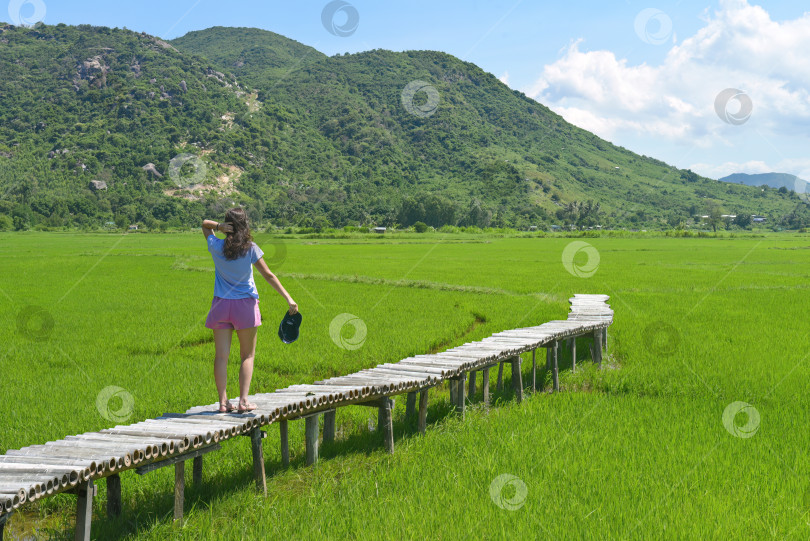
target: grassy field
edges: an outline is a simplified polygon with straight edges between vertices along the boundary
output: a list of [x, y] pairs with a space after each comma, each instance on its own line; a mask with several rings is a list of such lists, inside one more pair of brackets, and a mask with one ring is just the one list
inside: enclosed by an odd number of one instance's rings
[[[806, 539], [810, 534], [810, 429], [810, 341], [804, 320], [810, 300], [810, 236], [786, 235], [728, 238], [511, 238], [434, 234], [381, 238], [302, 239], [255, 236], [274, 270], [299, 304], [304, 320], [299, 341], [284, 346], [274, 334], [286, 306], [265, 282], [258, 284], [265, 324], [261, 327], [252, 391], [265, 392], [479, 339], [501, 330], [565, 318], [573, 293], [608, 293], [615, 315], [603, 371], [584, 363], [577, 372], [563, 371], [561, 394], [538, 393], [515, 405], [510, 393], [497, 394], [489, 411], [473, 406], [463, 422], [451, 411], [446, 388], [431, 393], [427, 434], [422, 438], [403, 419], [404, 399], [396, 400], [395, 455], [384, 454], [379, 433], [368, 430], [375, 410], [355, 406], [338, 410], [338, 441], [323, 448], [318, 466], [304, 467], [303, 422], [291, 423], [292, 468], [281, 469], [277, 429], [271, 426], [265, 444], [269, 497], [255, 494], [248, 439], [230, 441], [206, 462], [204, 487], [187, 487], [185, 526], [171, 525], [172, 471], [168, 468], [143, 477], [123, 473], [124, 511], [115, 521], [104, 517], [104, 483], [100, 483], [93, 533], [98, 539], [383, 538], [621, 538]], [[213, 291], [212, 265], [201, 234], [25, 234], [0, 234], [0, 350], [2, 413], [0, 451], [112, 426], [116, 415], [130, 422], [215, 401], [212, 335], [203, 326]], [[6, 533], [71, 540], [75, 498], [60, 495], [12, 518]], [[357, 349], [342, 348], [329, 323], [346, 312], [363, 321], [367, 334]], [[582, 251], [566, 266], [562, 254], [574, 239], [591, 244], [599, 264]], [[229, 389], [235, 397], [238, 357], [234, 346]], [[97, 403], [111, 385], [123, 389], [108, 402]], [[344, 326], [343, 344], [359, 340]], [[751, 405], [734, 417], [738, 401]], [[540, 373], [545, 391], [550, 388], [548, 374]]]

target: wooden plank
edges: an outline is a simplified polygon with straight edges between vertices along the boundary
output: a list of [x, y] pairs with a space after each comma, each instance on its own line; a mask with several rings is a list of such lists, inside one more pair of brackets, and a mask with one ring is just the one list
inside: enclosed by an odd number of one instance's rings
[[184, 506], [185, 467], [185, 461], [180, 461], [175, 464], [174, 498], [174, 508], [173, 519], [175, 523], [182, 523], [183, 518]]
[[258, 427], [253, 429], [250, 435], [253, 460], [254, 475], [256, 482], [257, 490], [265, 496], [267, 495], [266, 481], [262, 442], [264, 435], [263, 431]]
[[426, 430], [426, 420], [428, 400], [428, 394], [429, 390], [427, 388], [420, 391], [419, 402], [418, 425], [418, 429], [421, 434], [424, 434]]
[[91, 459], [99, 463], [103, 462], [105, 470], [114, 470], [118, 468], [118, 457], [108, 456], [105, 458], [99, 458], [100, 453], [90, 452], [79, 452], [75, 450], [73, 453], [68, 454], [64, 448], [44, 448], [44, 446], [38, 446], [35, 448], [30, 447], [17, 450], [10, 450], [6, 452], [6, 456], [25, 456], [36, 457], [59, 458], [76, 461], [82, 458], [86, 458]]
[[281, 451], [282, 464], [284, 467], [288, 467], [290, 463], [289, 449], [288, 432], [288, 422], [286, 419], [279, 422], [280, 431]]
[[27, 464], [13, 463], [0, 463], [0, 477], [6, 474], [30, 474], [34, 473], [56, 475], [60, 476], [66, 474], [70, 477], [68, 481], [71, 486], [75, 486], [79, 482], [85, 481], [90, 477], [89, 468], [79, 468], [68, 466], [63, 466], [50, 464], [32, 463]]
[[84, 470], [89, 470], [90, 475], [95, 475], [98, 467], [97, 463], [93, 460], [71, 459], [66, 459], [55, 457], [39, 457], [23, 455], [0, 455], [0, 468], [4, 464], [22, 464], [49, 465], [65, 467]]
[[324, 412], [323, 443], [330, 443], [334, 442], [336, 429], [336, 410], [332, 409]]
[[306, 465], [313, 465], [317, 463], [318, 457], [319, 418], [319, 414], [315, 414], [305, 417], [305, 429], [306, 451]]
[[92, 515], [93, 499], [96, 489], [94, 482], [91, 480], [81, 484], [77, 489], [78, 498], [77, 503], [76, 526], [74, 539], [77, 541], [90, 541]]
[[512, 383], [517, 402], [521, 404], [523, 397], [523, 389], [521, 365], [521, 360], [520, 356], [515, 356], [511, 362], [512, 372]]
[[120, 515], [122, 507], [121, 484], [120, 476], [118, 474], [114, 474], [106, 478], [107, 494], [107, 513], [108, 517], [116, 517]]

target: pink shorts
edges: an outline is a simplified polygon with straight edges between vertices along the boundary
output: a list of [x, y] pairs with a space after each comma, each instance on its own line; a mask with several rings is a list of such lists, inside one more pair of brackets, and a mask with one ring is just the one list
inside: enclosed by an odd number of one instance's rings
[[204, 326], [211, 329], [234, 329], [239, 330], [249, 328], [257, 327], [261, 325], [261, 316], [258, 304], [260, 300], [252, 298], [232, 299], [225, 299], [214, 296], [212, 303], [211, 308]]

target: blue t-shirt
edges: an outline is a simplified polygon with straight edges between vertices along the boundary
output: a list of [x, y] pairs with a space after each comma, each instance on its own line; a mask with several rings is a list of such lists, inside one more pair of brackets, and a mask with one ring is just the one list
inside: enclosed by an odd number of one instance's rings
[[233, 260], [226, 260], [224, 253], [225, 240], [217, 238], [214, 234], [207, 236], [208, 249], [212, 256], [215, 264], [215, 279], [214, 296], [225, 299], [260, 298], [253, 277], [253, 264], [263, 257], [263, 251], [254, 243], [245, 255]]

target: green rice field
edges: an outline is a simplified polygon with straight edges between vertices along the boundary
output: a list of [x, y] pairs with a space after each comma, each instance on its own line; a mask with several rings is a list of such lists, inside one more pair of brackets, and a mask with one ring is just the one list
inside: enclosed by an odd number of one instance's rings
[[[615, 312], [602, 371], [580, 358], [575, 374], [564, 356], [560, 393], [551, 393], [550, 374], [539, 371], [539, 390], [517, 405], [511, 391], [494, 392], [489, 409], [480, 406], [481, 388], [463, 420], [452, 410], [447, 386], [431, 391], [426, 435], [404, 419], [404, 394], [396, 399], [394, 455], [385, 453], [372, 408], [346, 407], [337, 411], [337, 441], [322, 447], [318, 465], [304, 466], [304, 422], [290, 422], [292, 467], [281, 468], [278, 429], [272, 424], [264, 441], [268, 486], [266, 499], [254, 490], [249, 438], [226, 441], [221, 451], [206, 456], [203, 486], [186, 485], [186, 523], [172, 524], [173, 468], [166, 468], [142, 477], [131, 471], [122, 474], [124, 512], [116, 519], [106, 518], [104, 482], [95, 501], [93, 536], [98, 539], [711, 539], [807, 539], [810, 535], [810, 345], [806, 320], [810, 303], [810, 236], [795, 234], [688, 239], [655, 235], [584, 237], [425, 233], [329, 239], [255, 234], [269, 264], [299, 305], [303, 318], [300, 340], [285, 346], [275, 334], [287, 305], [256, 272], [264, 324], [260, 327], [252, 392], [269, 392], [480, 339], [505, 329], [530, 326], [568, 316], [568, 298], [577, 293], [606, 293]], [[213, 291], [213, 265], [201, 234], [94, 234], [0, 233], [0, 396], [2, 400], [0, 452], [215, 402], [213, 333], [203, 326]], [[73, 539], [75, 496], [60, 495], [24, 508], [9, 519], [6, 538]], [[229, 396], [237, 397], [238, 347], [234, 343], [229, 371]], [[330, 329], [341, 314], [350, 314], [363, 325]], [[572, 241], [592, 246], [563, 260]], [[530, 385], [530, 355], [525, 355], [523, 381]]]

